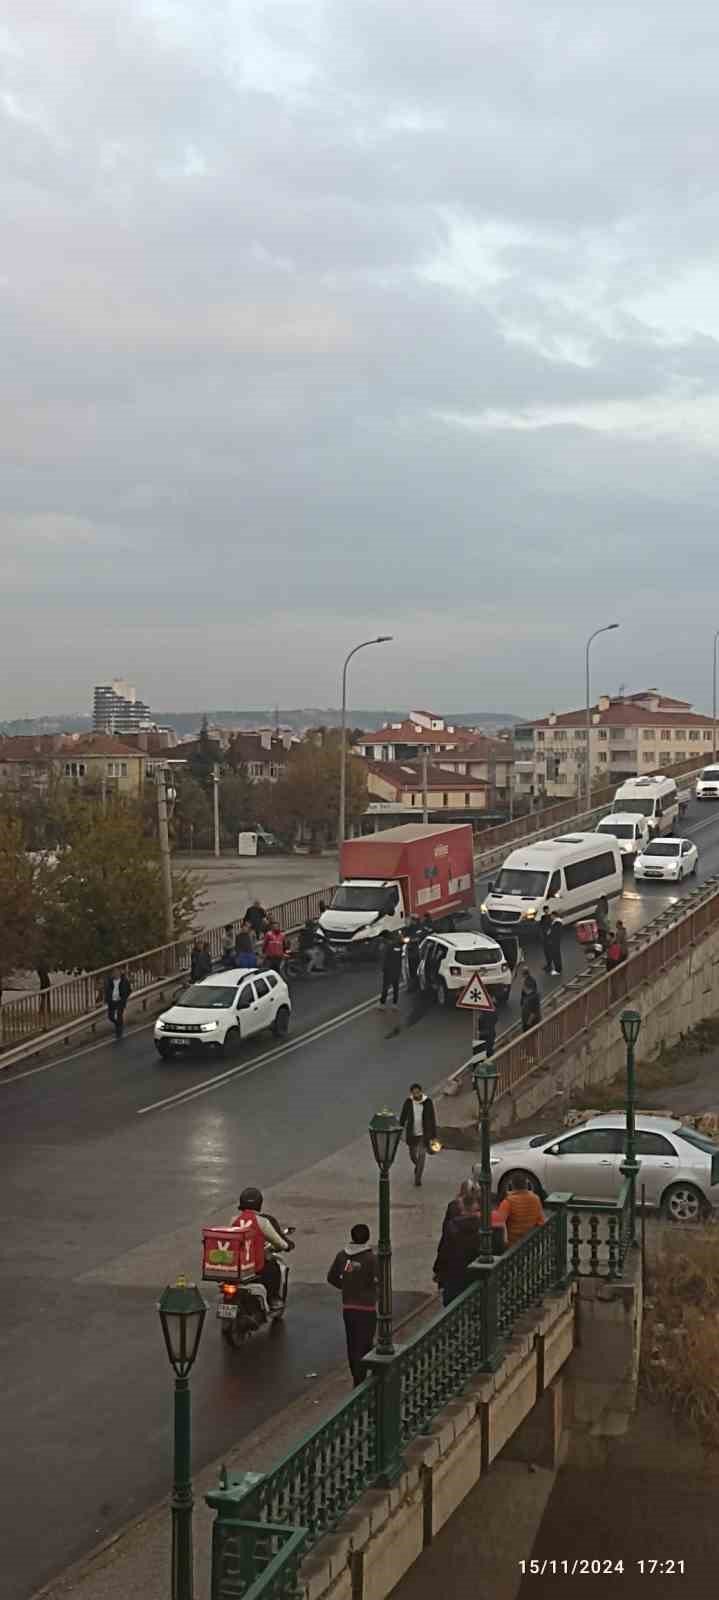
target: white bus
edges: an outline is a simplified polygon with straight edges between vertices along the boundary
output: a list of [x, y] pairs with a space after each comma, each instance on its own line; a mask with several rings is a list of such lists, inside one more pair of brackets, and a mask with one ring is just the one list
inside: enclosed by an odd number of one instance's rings
[[679, 814], [679, 798], [674, 780], [661, 774], [650, 776], [641, 776], [626, 781], [616, 792], [612, 808], [614, 812], [637, 813], [645, 817], [653, 834], [671, 834]]
[[518, 931], [538, 921], [546, 910], [555, 912], [563, 924], [574, 922], [593, 913], [601, 896], [611, 900], [621, 895], [623, 888], [623, 863], [618, 841], [613, 836], [602, 838], [596, 832], [571, 834], [519, 847], [510, 854], [489, 889], [481, 910], [484, 926], [488, 932]]

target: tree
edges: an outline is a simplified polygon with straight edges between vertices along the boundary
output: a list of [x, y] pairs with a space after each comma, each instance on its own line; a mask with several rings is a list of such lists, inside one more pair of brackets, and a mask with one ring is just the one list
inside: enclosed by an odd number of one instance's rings
[[251, 829], [257, 818], [255, 814], [255, 786], [250, 780], [244, 767], [239, 767], [233, 772], [224, 772], [222, 777], [219, 796], [221, 829], [223, 833], [230, 836], [235, 843], [239, 831]]
[[[335, 730], [329, 730], [321, 744], [316, 743], [316, 732], [291, 750], [285, 772], [273, 787], [270, 805], [273, 815], [269, 825], [274, 825], [278, 832], [287, 837], [303, 826], [310, 830], [310, 849], [317, 848], [330, 837], [335, 836], [338, 828], [340, 776], [339, 736]], [[354, 757], [347, 757], [347, 791], [346, 804], [348, 821], [359, 819], [366, 809], [368, 800], [366, 770], [362, 761]]]
[[[78, 826], [53, 867], [47, 870], [43, 887], [43, 941], [48, 961], [62, 970], [88, 971], [124, 960], [135, 954], [165, 944], [164, 908], [159, 843], [143, 834], [141, 808], [119, 804], [105, 814], [87, 814], [83, 826]], [[173, 877], [175, 932], [181, 934], [191, 925], [198, 890], [189, 877], [181, 872]]]
[[196, 749], [188, 758], [188, 767], [191, 775], [207, 792], [211, 788], [214, 765], [221, 759], [221, 750], [219, 744], [210, 738], [208, 728], [207, 715], [203, 719]]
[[22, 825], [18, 821], [0, 814], [0, 994], [2, 990], [2, 978], [17, 968], [30, 968], [34, 966], [38, 937], [36, 885], [36, 867], [25, 849]]
[[171, 830], [181, 847], [196, 846], [201, 839], [206, 845], [210, 838], [212, 823], [212, 808], [210, 800], [205, 790], [189, 771], [183, 771], [176, 780], [177, 796], [171, 820]]

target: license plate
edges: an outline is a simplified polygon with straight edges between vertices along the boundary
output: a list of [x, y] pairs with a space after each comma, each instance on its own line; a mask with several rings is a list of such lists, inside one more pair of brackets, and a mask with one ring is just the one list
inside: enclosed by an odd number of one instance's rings
[[226, 1319], [231, 1320], [237, 1317], [237, 1308], [234, 1304], [220, 1303], [217, 1308], [217, 1317], [221, 1319]]
[[191, 1042], [189, 1038], [173, 1036], [171, 1041], [174, 1047], [189, 1047]]

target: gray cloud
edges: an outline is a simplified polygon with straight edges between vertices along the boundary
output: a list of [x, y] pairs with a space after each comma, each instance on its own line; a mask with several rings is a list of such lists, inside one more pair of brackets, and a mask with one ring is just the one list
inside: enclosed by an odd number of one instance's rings
[[[237, 704], [337, 700], [337, 664], [356, 631], [392, 630], [398, 642], [357, 665], [363, 703], [507, 704], [527, 713], [581, 700], [582, 639], [611, 612], [624, 626], [596, 662], [610, 688], [652, 681], [706, 703], [713, 614], [715, 437], [719, 415], [719, 323], [712, 290], [717, 244], [715, 144], [719, 17], [705, 0], [677, 9], [649, 0], [586, 14], [570, 0], [510, 0], [495, 13], [454, 0], [305, 0], [207, 0], [131, 0], [121, 18], [87, 0], [8, 2], [0, 43], [1, 205], [7, 226], [0, 269], [0, 336], [3, 340], [0, 531], [2, 715], [83, 706], [92, 682], [122, 671], [154, 704], [227, 702], [230, 683]], [[678, 629], [677, 561], [688, 628]]]

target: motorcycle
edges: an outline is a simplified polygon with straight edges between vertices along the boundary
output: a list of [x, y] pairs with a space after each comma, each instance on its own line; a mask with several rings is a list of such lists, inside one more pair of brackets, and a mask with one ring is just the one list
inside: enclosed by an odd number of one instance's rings
[[[265, 1285], [256, 1279], [230, 1281], [229, 1276], [222, 1273], [222, 1265], [228, 1266], [233, 1258], [227, 1249], [230, 1229], [205, 1228], [203, 1232], [203, 1280], [218, 1282], [219, 1294], [216, 1309], [216, 1318], [220, 1321], [222, 1336], [235, 1348], [240, 1348], [250, 1336], [262, 1328], [278, 1324], [284, 1317], [288, 1298], [289, 1270], [284, 1253], [274, 1252], [269, 1242], [265, 1245], [266, 1256], [275, 1258], [280, 1272], [279, 1304], [271, 1308]], [[279, 1230], [284, 1238], [291, 1239], [296, 1229], [290, 1225]], [[225, 1254], [225, 1262], [215, 1259]]]

